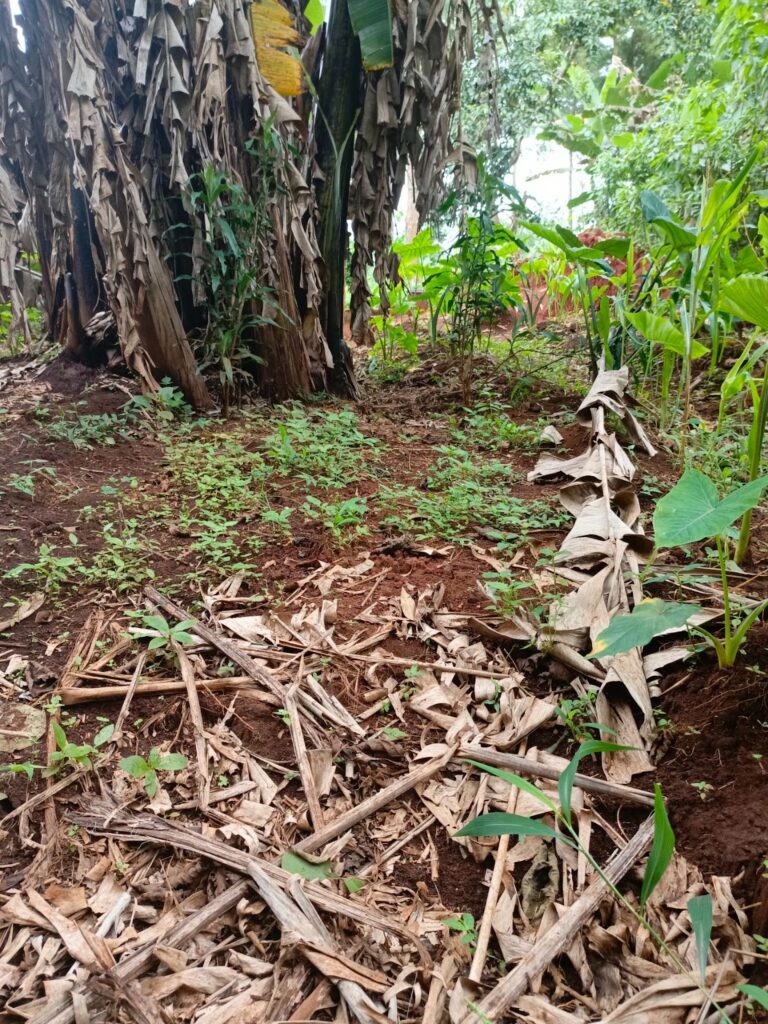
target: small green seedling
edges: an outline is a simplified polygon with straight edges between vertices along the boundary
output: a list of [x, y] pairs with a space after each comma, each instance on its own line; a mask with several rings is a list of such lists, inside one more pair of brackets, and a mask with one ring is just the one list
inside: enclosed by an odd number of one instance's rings
[[690, 783], [690, 786], [696, 790], [701, 800], [706, 801], [714, 790], [714, 786], [706, 781], [699, 781], [697, 782]]
[[442, 923], [452, 931], [457, 933], [461, 943], [469, 946], [473, 951], [476, 946], [478, 935], [474, 916], [470, 913], [466, 912], [458, 916], [447, 918]]
[[367, 511], [367, 499], [358, 497], [354, 497], [336, 502], [322, 501], [313, 495], [309, 495], [301, 509], [307, 517], [314, 520], [320, 520], [336, 540], [348, 542], [357, 536], [364, 536], [369, 532], [363, 521]]
[[290, 539], [291, 535], [290, 519], [294, 509], [286, 507], [279, 511], [270, 508], [262, 511], [262, 519], [264, 523], [271, 525], [277, 528], [281, 535], [287, 539]]
[[92, 758], [98, 753], [98, 748], [104, 745], [111, 737], [115, 727], [111, 723], [102, 727], [94, 737], [92, 743], [76, 744], [69, 741], [65, 732], [60, 723], [54, 720], [51, 724], [56, 746], [50, 757], [51, 763], [49, 771], [56, 772], [61, 765], [66, 764], [82, 770], [90, 770], [93, 766]]
[[182, 770], [188, 766], [188, 759], [180, 753], [169, 753], [161, 756], [157, 748], [153, 747], [146, 759], [138, 754], [121, 759], [119, 763], [120, 769], [132, 777], [143, 781], [144, 788], [148, 796], [152, 798], [156, 795], [158, 787], [158, 772], [173, 772]]
[[392, 741], [407, 738], [407, 733], [401, 729], [396, 727], [386, 727], [381, 730], [381, 735], [385, 738]]
[[286, 725], [290, 725], [291, 719], [290, 712], [285, 708], [278, 708], [274, 713], [276, 717], [280, 718], [282, 722]]
[[5, 579], [15, 579], [28, 573], [35, 575], [47, 594], [56, 595], [64, 584], [68, 582], [78, 564], [78, 559], [73, 556], [58, 556], [54, 554], [56, 547], [46, 544], [41, 544], [37, 553], [39, 559], [35, 562], [26, 562], [18, 564], [5, 573]]
[[152, 651], [167, 647], [171, 649], [174, 643], [184, 646], [195, 644], [197, 639], [187, 631], [196, 624], [194, 620], [185, 620], [172, 625], [160, 614], [142, 614], [140, 620], [143, 624], [143, 628], [130, 628], [129, 632], [132, 636], [149, 639], [148, 650]]
[[590, 691], [581, 697], [571, 698], [560, 697], [554, 712], [570, 734], [571, 738], [577, 742], [581, 742], [589, 738], [590, 732], [609, 732], [611, 731], [593, 720], [595, 710], [594, 705], [597, 695], [597, 691]]
[[29, 762], [22, 762], [24, 763], [0, 765], [0, 773], [17, 774], [25, 774], [28, 780], [32, 779], [35, 771], [42, 768], [43, 766], [33, 764]]

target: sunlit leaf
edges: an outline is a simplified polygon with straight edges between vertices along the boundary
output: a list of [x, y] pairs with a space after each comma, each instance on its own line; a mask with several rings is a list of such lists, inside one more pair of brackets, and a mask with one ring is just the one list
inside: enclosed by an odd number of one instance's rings
[[[684, 333], [665, 317], [643, 310], [637, 313], [626, 313], [627, 319], [644, 337], [670, 351], [682, 356], [686, 354]], [[691, 343], [691, 358], [696, 359], [707, 354], [709, 350], [703, 345], [694, 339]]]
[[756, 325], [762, 329], [768, 331], [768, 277], [756, 274], [745, 274], [725, 284], [720, 291], [719, 308], [743, 320]]

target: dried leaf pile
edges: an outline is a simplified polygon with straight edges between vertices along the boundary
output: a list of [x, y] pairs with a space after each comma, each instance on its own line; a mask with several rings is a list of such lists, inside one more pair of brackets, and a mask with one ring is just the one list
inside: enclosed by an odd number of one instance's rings
[[[93, 613], [57, 686], [62, 711], [110, 699], [120, 709], [114, 733], [89, 770], [62, 772], [0, 824], [35, 850], [35, 860], [3, 898], [0, 929], [1, 1020], [45, 1024], [94, 1021], [278, 1022], [282, 1021], [443, 1022], [522, 1020], [543, 1024], [683, 1024], [717, 1019], [711, 996], [722, 1006], [736, 1006], [742, 969], [753, 961], [754, 946], [728, 878], [705, 879], [678, 855], [647, 905], [648, 920], [687, 969], [672, 964], [579, 851], [541, 838], [453, 838], [465, 823], [488, 809], [541, 817], [543, 807], [526, 792], [476, 770], [468, 760], [486, 762], [534, 779], [552, 798], [566, 759], [546, 749], [560, 728], [554, 696], [538, 697], [530, 674], [545, 656], [564, 663], [578, 692], [589, 681], [600, 684], [596, 713], [637, 750], [606, 757], [603, 778], [577, 774], [573, 805], [581, 841], [633, 904], [653, 831], [651, 794], [629, 783], [648, 768], [652, 723], [649, 682], [659, 668], [637, 653], [597, 663], [584, 656], [610, 616], [638, 598], [626, 591], [624, 568], [635, 569], [650, 545], [639, 529], [631, 461], [605, 426], [606, 409], [619, 415], [638, 443], [651, 447], [624, 402], [625, 375], [601, 374], [579, 412], [591, 427], [588, 452], [567, 462], [544, 458], [533, 476], [566, 478], [562, 497], [576, 520], [551, 570], [532, 577], [543, 588], [553, 574], [574, 584], [543, 632], [532, 619], [469, 618], [446, 607], [437, 558], [434, 585], [389, 592], [373, 558], [359, 555], [308, 573], [282, 607], [256, 614], [235, 575], [205, 597], [206, 615], [188, 628], [196, 640], [156, 667], [118, 621]], [[142, 733], [156, 731], [161, 752], [185, 750], [188, 768], [164, 775], [150, 799], [140, 781], [116, 769], [117, 755], [137, 752], [132, 703], [147, 694], [166, 698]], [[714, 915], [708, 973], [701, 982], [687, 900], [706, 891], [713, 897]], [[190, 620], [188, 611], [149, 587], [145, 602], [172, 622]], [[485, 865], [482, 911], [464, 933], [447, 925], [477, 901], [478, 865]], [[428, 662], [393, 656], [387, 645], [393, 640], [426, 642], [434, 655]], [[261, 747], [243, 742], [240, 723], [255, 706], [267, 724]], [[515, 644], [532, 642], [543, 652], [516, 664]], [[376, 715], [391, 708], [403, 728], [381, 728]], [[467, 887], [445, 884], [458, 863]], [[339, 609], [352, 601], [359, 610], [352, 623]], [[2, 693], [12, 698], [15, 684], [6, 675]], [[107, 637], [113, 642], [106, 655], [96, 644]]]

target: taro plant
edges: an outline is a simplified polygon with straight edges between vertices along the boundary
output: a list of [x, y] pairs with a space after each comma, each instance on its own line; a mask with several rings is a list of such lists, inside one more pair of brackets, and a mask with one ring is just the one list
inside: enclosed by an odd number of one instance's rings
[[[723, 382], [723, 388], [748, 391], [752, 406], [752, 420], [747, 439], [748, 474], [750, 482], [756, 480], [760, 474], [763, 449], [768, 421], [768, 360], [765, 360], [762, 376], [754, 377], [751, 372], [765, 356], [768, 346], [762, 345], [745, 361], [744, 356], [749, 350], [749, 346]], [[725, 285], [720, 294], [720, 308], [746, 321], [754, 324], [763, 331], [768, 331], [768, 278], [758, 275], [743, 275]], [[749, 547], [753, 509], [749, 508], [744, 513], [733, 560], [740, 565]]]
[[[706, 475], [695, 469], [688, 469], [675, 486], [657, 504], [653, 517], [656, 550], [681, 547], [707, 540], [713, 542], [717, 555], [723, 595], [724, 635], [721, 639], [700, 625], [690, 626], [691, 632], [702, 637], [714, 649], [721, 669], [733, 666], [752, 626], [768, 607], [768, 598], [740, 614], [735, 611], [728, 578], [730, 540], [729, 529], [737, 520], [756, 507], [768, 483], [768, 475], [751, 481], [720, 498], [715, 485]], [[590, 657], [604, 657], [621, 653], [642, 646], [665, 631], [685, 625], [693, 615], [701, 610], [698, 606], [650, 599], [639, 603], [630, 614], [615, 616], [610, 625], [597, 637]]]

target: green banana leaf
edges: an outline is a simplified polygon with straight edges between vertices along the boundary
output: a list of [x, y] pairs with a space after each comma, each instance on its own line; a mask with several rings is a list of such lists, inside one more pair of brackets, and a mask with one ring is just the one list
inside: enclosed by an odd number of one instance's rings
[[350, 19], [354, 33], [359, 37], [364, 67], [366, 71], [373, 71], [391, 67], [394, 63], [392, 17], [390, 0], [347, 0]]

